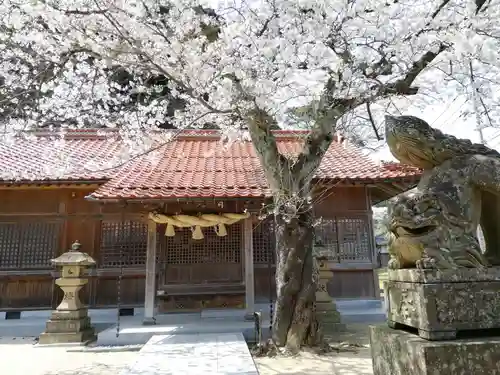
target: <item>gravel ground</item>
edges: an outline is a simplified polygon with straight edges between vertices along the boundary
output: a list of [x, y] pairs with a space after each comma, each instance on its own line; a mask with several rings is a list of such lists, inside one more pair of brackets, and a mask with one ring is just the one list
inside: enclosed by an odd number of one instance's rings
[[369, 375], [373, 374], [371, 357], [368, 349], [362, 348], [356, 353], [343, 353], [324, 355], [319, 355], [307, 352], [303, 352], [298, 356], [290, 358], [255, 358], [254, 360], [261, 375], [357, 375]]
[[304, 351], [298, 356], [289, 358], [270, 358], [266, 357], [260, 358], [253, 358], [261, 375], [369, 375], [373, 374], [371, 356], [369, 348], [369, 334], [368, 325], [364, 324], [349, 324], [345, 332], [335, 334], [326, 338], [333, 344], [345, 343], [354, 344], [360, 347], [352, 348], [353, 352], [349, 351], [342, 351], [338, 353], [331, 353], [324, 355], [318, 355], [312, 352]]
[[[30, 344], [16, 344], [12, 345], [0, 345], [0, 374], [56, 375], [119, 375], [121, 371], [134, 361], [138, 352], [115, 352], [103, 353], [81, 352], [68, 352], [62, 348], [35, 348]], [[256, 358], [255, 362], [261, 375], [368, 375], [373, 374], [368, 349], [360, 349], [359, 353], [345, 353], [319, 356], [312, 353], [304, 352], [299, 356], [291, 358]]]
[[103, 353], [81, 352], [68, 352], [66, 348], [57, 347], [47, 348], [37, 348], [32, 345], [32, 339], [18, 339], [14, 340], [10, 339], [2, 339], [0, 342], [0, 374], [11, 375], [19, 374], [40, 375], [118, 375], [127, 365], [132, 364], [138, 352], [109, 352]]
[[[75, 351], [76, 347], [70, 349], [58, 347], [33, 347], [33, 338], [0, 338], [0, 374], [59, 375], [119, 375], [122, 370], [134, 362], [138, 351], [104, 352]], [[335, 337], [337, 341], [343, 341], [362, 345], [353, 352], [344, 352], [319, 355], [306, 351], [295, 357], [287, 358], [255, 358], [255, 362], [261, 375], [368, 375], [373, 374], [370, 354], [366, 344], [368, 340], [366, 324], [357, 326], [350, 326], [348, 331]]]

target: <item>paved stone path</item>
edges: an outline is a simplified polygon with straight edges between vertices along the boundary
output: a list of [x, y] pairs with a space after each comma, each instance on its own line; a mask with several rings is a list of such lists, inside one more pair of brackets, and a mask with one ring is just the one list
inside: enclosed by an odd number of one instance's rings
[[[28, 338], [12, 337], [2, 337], [0, 327], [0, 374], [59, 375], [109, 375], [132, 374], [124, 371], [136, 363], [141, 352], [98, 352], [90, 351], [76, 352], [77, 348], [53, 347], [39, 347], [33, 346], [33, 337]], [[349, 324], [346, 332], [338, 333], [332, 336], [332, 342], [346, 342], [358, 344], [364, 346], [353, 352], [332, 353], [328, 355], [317, 355], [306, 351], [296, 357], [254, 358], [259, 375], [372, 375], [372, 363], [369, 348], [365, 347], [369, 342], [368, 337], [368, 326], [364, 324]], [[168, 336], [169, 332], [160, 332], [151, 335]], [[120, 345], [108, 349], [127, 349]], [[146, 375], [148, 372], [135, 372], [134, 375]], [[196, 375], [214, 375], [207, 371]], [[242, 369], [237, 368], [236, 373], [244, 373]], [[200, 336], [210, 332], [199, 332]], [[252, 375], [257, 374], [253, 368]], [[183, 335], [173, 332], [169, 334]], [[190, 371], [183, 371], [188, 375]], [[196, 351], [193, 356], [197, 355]], [[191, 374], [195, 373], [194, 369]]]
[[165, 335], [154, 335], [140, 351], [135, 363], [131, 364], [129, 368], [121, 372], [121, 375], [199, 375], [203, 374], [224, 375], [259, 375], [242, 334], [238, 333], [227, 334], [187, 334]]

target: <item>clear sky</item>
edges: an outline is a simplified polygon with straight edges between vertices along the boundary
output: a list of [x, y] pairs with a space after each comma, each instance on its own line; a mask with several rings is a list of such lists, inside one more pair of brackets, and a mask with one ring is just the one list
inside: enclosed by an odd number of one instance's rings
[[[465, 120], [459, 116], [465, 105], [466, 107], [465, 99], [458, 99], [446, 105], [437, 105], [433, 107], [428, 107], [423, 114], [421, 108], [410, 108], [402, 114], [417, 116], [427, 121], [430, 125], [458, 138], [465, 138], [469, 139], [473, 142], [480, 143], [480, 137], [476, 128], [476, 124], [473, 119]], [[500, 129], [494, 129], [491, 128], [482, 130], [487, 145], [500, 151]], [[377, 160], [395, 160], [386, 146], [383, 149], [370, 155], [373, 158]]]

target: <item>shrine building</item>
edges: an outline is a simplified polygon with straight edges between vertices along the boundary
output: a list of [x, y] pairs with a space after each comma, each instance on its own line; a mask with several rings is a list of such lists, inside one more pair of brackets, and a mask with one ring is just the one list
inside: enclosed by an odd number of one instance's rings
[[[253, 311], [254, 304], [272, 298], [275, 292], [274, 277], [275, 268], [273, 218], [264, 215], [273, 198], [252, 142], [245, 140], [224, 144], [217, 130], [178, 130], [170, 142], [162, 144], [165, 133], [158, 133], [153, 152], [137, 156], [117, 168], [95, 168], [126, 153], [127, 146], [114, 131], [75, 130], [65, 133], [65, 142], [59, 142], [57, 133], [39, 132], [29, 139], [22, 137], [11, 143], [0, 143], [0, 312], [53, 309], [61, 299], [60, 290], [53, 286], [59, 272], [52, 267], [50, 260], [67, 251], [77, 239], [81, 244], [81, 250], [96, 259], [97, 266], [89, 272], [89, 282], [80, 295], [89, 308], [120, 307], [124, 308], [145, 307], [145, 320], [151, 319], [157, 313], [231, 307]], [[327, 257], [333, 276], [327, 290], [333, 298], [380, 298], [376, 273], [377, 261], [371, 206], [416, 186], [421, 174], [414, 168], [392, 163], [377, 163], [343, 140], [336, 138], [326, 154], [313, 180], [314, 215], [321, 219], [315, 231], [315, 248]], [[275, 131], [279, 152], [292, 156], [300, 152], [307, 131]]]

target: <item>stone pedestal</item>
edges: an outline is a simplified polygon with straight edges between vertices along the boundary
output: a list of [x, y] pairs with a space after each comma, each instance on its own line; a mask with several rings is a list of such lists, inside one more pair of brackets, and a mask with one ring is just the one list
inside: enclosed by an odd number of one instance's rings
[[405, 331], [392, 329], [385, 325], [370, 327], [370, 334], [371, 352], [373, 363], [373, 375], [500, 375], [500, 337], [456, 340], [446, 341], [430, 341], [422, 338], [417, 335]]
[[81, 303], [78, 293], [88, 281], [84, 277], [85, 269], [95, 264], [95, 262], [88, 254], [80, 252], [80, 244], [76, 242], [72, 245], [72, 250], [51, 261], [54, 265], [62, 267], [61, 272], [61, 278], [56, 280], [56, 284], [63, 290], [64, 294], [62, 301], [56, 309], [52, 313], [50, 319], [46, 324], [46, 330], [39, 337], [39, 344], [84, 344], [97, 339], [95, 332], [90, 322], [88, 315], [88, 310]]
[[401, 325], [417, 329], [420, 336], [430, 340], [442, 340], [455, 338], [458, 332], [472, 331], [482, 329], [491, 329], [500, 328], [500, 268], [495, 267], [486, 270], [470, 269], [462, 269], [445, 271], [408, 269], [409, 270], [389, 270], [386, 289], [388, 304], [388, 322], [391, 327], [396, 328]]
[[486, 270], [470, 269], [446, 270], [389, 270], [386, 291], [388, 306], [388, 325], [370, 327], [370, 338], [373, 362], [374, 375], [465, 375], [500, 374], [500, 268], [491, 268]]
[[343, 324], [341, 324], [340, 314], [337, 309], [335, 303], [328, 293], [327, 288], [327, 282], [334, 276], [328, 264], [328, 260], [318, 257], [317, 260], [318, 261], [319, 273], [318, 287], [316, 293], [316, 309], [318, 321], [321, 323], [323, 330], [326, 333], [336, 332], [345, 328]]

